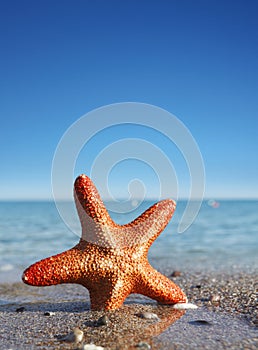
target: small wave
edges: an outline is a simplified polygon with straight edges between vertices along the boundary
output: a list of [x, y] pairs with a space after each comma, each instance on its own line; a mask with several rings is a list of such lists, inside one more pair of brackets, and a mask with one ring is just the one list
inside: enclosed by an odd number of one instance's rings
[[0, 265], [0, 271], [2, 272], [9, 271], [14, 269], [14, 266], [10, 264], [2, 264], [4, 265]]

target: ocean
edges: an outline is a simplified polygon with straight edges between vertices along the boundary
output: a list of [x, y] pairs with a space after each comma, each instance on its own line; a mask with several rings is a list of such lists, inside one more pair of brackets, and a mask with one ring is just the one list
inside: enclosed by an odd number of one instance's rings
[[[177, 233], [178, 224], [186, 205], [186, 201], [179, 201], [174, 216], [167, 227], [153, 244], [149, 252], [149, 260], [156, 269], [168, 268], [172, 271], [177, 270], [184, 271], [188, 269], [196, 271], [230, 271], [234, 269], [252, 271], [258, 268], [258, 200], [222, 200], [219, 202], [203, 201], [198, 215], [192, 225], [183, 233]], [[54, 202], [0, 202], [0, 283], [19, 281], [23, 270], [33, 262], [68, 249], [75, 245], [80, 238], [68, 228], [60, 217]], [[120, 224], [128, 223], [155, 202], [153, 201], [145, 201], [136, 209], [122, 214], [112, 211], [111, 217]], [[77, 217], [75, 225], [79, 225]]]

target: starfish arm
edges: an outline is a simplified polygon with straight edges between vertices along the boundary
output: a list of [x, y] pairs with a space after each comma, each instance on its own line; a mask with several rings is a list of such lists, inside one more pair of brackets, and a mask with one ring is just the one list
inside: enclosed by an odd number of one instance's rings
[[176, 203], [172, 200], [168, 199], [159, 202], [155, 204], [148, 209], [136, 219], [130, 223], [123, 226], [123, 230], [124, 230], [127, 237], [127, 240], [131, 242], [131, 244], [143, 244], [145, 248], [149, 248], [156, 238], [157, 238], [167, 225], [171, 218], [176, 208]]
[[187, 298], [183, 291], [178, 286], [165, 276], [160, 273], [154, 269], [147, 263], [141, 270], [140, 275], [140, 280], [138, 284], [136, 293], [139, 293], [156, 300], [157, 301], [164, 304], [170, 304], [183, 303], [187, 302]]
[[114, 225], [113, 221], [110, 217], [100, 196], [96, 188], [91, 179], [84, 175], [79, 175], [75, 181], [74, 186], [74, 196], [77, 209], [81, 222], [83, 226], [86, 218], [86, 223], [87, 225], [90, 217], [94, 223], [106, 226], [107, 225]]
[[54, 285], [62, 283], [79, 283], [79, 282], [83, 275], [84, 265], [83, 253], [75, 247], [67, 251], [48, 258], [42, 260], [35, 263], [26, 269], [23, 274], [22, 278], [25, 283], [30, 285], [37, 286], [47, 286]]
[[120, 278], [112, 279], [106, 279], [94, 285], [94, 287], [89, 288], [91, 303], [91, 309], [96, 310], [113, 310], [121, 307], [123, 303], [126, 298], [131, 292], [133, 288], [132, 287], [131, 283]]

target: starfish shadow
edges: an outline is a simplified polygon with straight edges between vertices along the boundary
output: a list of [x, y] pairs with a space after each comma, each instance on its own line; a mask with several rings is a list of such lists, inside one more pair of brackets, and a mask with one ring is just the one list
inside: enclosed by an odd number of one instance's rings
[[[98, 342], [101, 333], [103, 347], [111, 343], [115, 344], [121, 340], [121, 329], [123, 333], [123, 340], [128, 346], [142, 342], [146, 342], [151, 345], [155, 338], [160, 335], [170, 327], [185, 314], [185, 310], [175, 310], [167, 305], [161, 305], [150, 302], [136, 303], [129, 299], [120, 309], [112, 310], [94, 311], [90, 310], [90, 303], [80, 302], [52, 303], [36, 303], [24, 305], [25, 309], [24, 313], [30, 314], [35, 312], [35, 317], [39, 318], [39, 313], [43, 316], [47, 311], [51, 315], [46, 317], [49, 324], [55, 325], [57, 319], [62, 318], [63, 323], [60, 327], [56, 327], [56, 333], [54, 336], [55, 341], [58, 341], [60, 334], [64, 335], [64, 323], [66, 326], [66, 319], [77, 320], [71, 324], [68, 323], [70, 329], [74, 328], [75, 325], [84, 331], [85, 339], [86, 342]], [[106, 325], [98, 325], [98, 319], [105, 315], [108, 317], [109, 321]], [[145, 312], [154, 313], [158, 318], [146, 319], [140, 316]], [[12, 313], [16, 312], [13, 308]], [[72, 316], [67, 317], [68, 313]]]

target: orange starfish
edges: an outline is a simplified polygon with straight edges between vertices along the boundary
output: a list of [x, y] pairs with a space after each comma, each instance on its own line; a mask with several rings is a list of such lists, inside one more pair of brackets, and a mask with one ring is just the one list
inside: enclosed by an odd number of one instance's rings
[[128, 295], [132, 293], [139, 293], [166, 304], [187, 303], [187, 298], [179, 287], [166, 277], [155, 270], [149, 263], [147, 257], [149, 247], [167, 225], [175, 210], [175, 202], [171, 200], [164, 200], [156, 203], [131, 223], [121, 226], [113, 222], [108, 213], [93, 182], [86, 175], [81, 175], [75, 180], [74, 189], [75, 202], [82, 227], [82, 236], [78, 244], [69, 250], [62, 253], [42, 260], [32, 265], [24, 271], [22, 279], [25, 283], [35, 286], [46, 286], [64, 283], [79, 283], [89, 290], [91, 302], [91, 308], [96, 310], [105, 309], [115, 309], [120, 307]]

